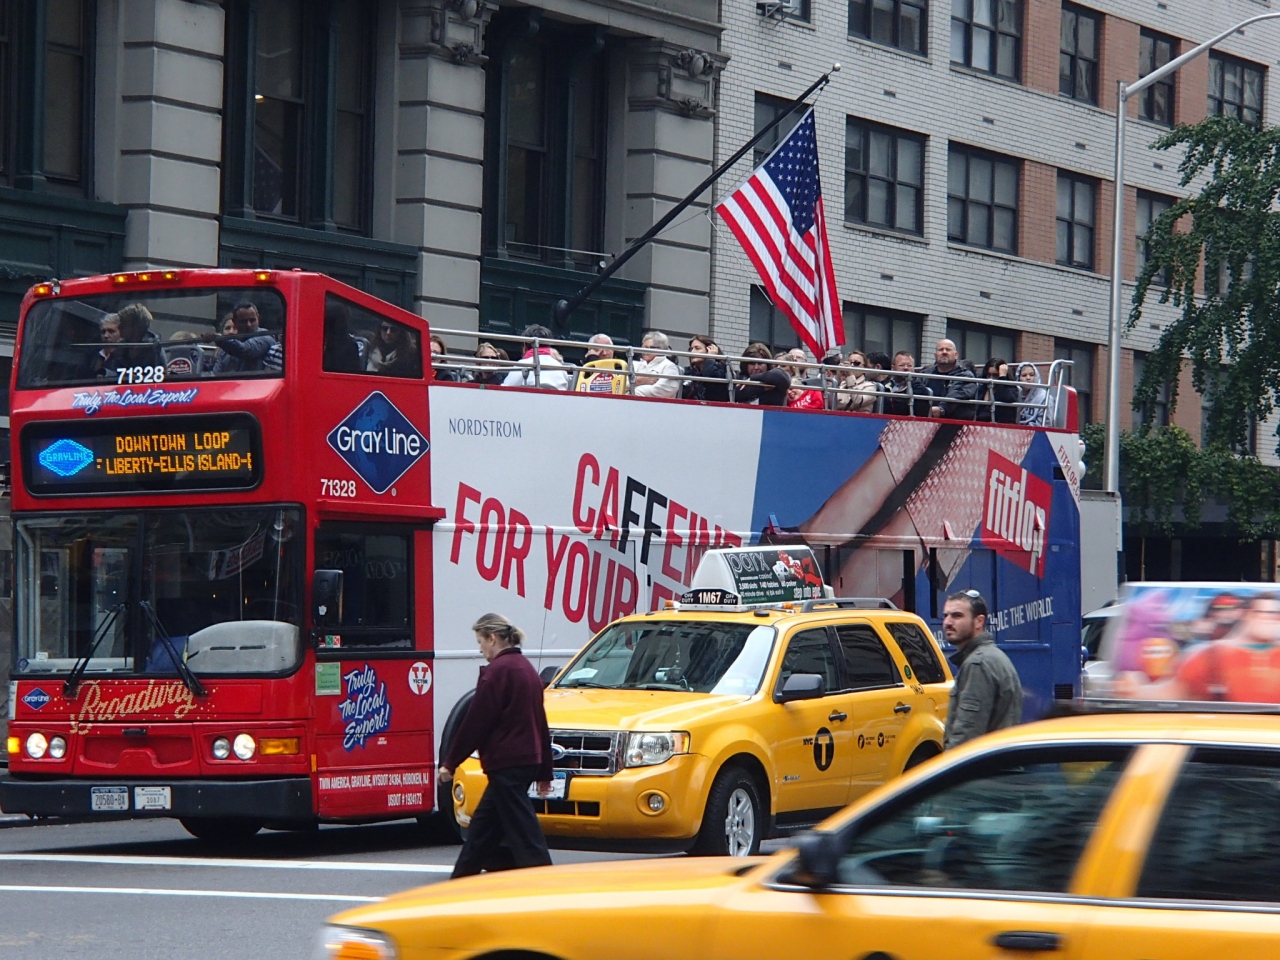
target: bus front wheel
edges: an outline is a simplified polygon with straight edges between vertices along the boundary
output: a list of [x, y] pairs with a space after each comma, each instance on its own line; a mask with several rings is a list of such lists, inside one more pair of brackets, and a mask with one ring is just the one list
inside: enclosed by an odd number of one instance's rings
[[224, 843], [240, 843], [248, 840], [257, 834], [263, 827], [263, 821], [239, 818], [180, 818], [181, 825], [189, 833], [202, 841]]

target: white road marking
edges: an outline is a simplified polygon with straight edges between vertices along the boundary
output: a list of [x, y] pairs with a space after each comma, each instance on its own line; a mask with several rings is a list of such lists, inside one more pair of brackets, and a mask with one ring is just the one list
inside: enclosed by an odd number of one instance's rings
[[357, 862], [216, 858], [196, 858], [145, 856], [77, 855], [44, 854], [0, 854], [0, 862], [68, 863], [125, 866], [155, 866], [216, 867], [246, 869], [266, 869], [436, 874], [452, 874], [453, 867], [448, 865], [383, 862]]
[[348, 895], [314, 894], [273, 892], [248, 892], [244, 891], [143, 888], [125, 888], [65, 886], [9, 885], [0, 885], [0, 892], [142, 895], [219, 898], [283, 900], [338, 902], [375, 902], [384, 898]]

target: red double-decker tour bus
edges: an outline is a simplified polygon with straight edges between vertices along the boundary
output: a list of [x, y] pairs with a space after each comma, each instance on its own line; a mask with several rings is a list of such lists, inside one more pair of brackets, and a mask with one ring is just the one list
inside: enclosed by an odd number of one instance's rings
[[13, 512], [19, 580], [8, 749], [10, 768], [0, 806], [35, 815], [175, 816], [197, 837], [249, 835], [264, 825], [410, 816], [433, 809], [431, 523], [442, 514], [431, 504], [424, 320], [323, 276], [301, 272], [180, 270], [130, 273], [38, 285], [25, 298], [13, 385]]

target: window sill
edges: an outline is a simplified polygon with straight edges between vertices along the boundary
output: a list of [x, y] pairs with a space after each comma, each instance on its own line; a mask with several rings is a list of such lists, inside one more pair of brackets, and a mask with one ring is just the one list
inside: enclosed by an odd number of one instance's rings
[[923, 64], [932, 65], [933, 61], [927, 54], [916, 53], [890, 45], [880, 43], [871, 39], [859, 35], [847, 34], [846, 39], [851, 42], [875, 51], [885, 52], [902, 57], [908, 60]]
[[[1049, 262], [1039, 261], [1014, 254], [948, 241], [948, 250], [952, 252], [970, 254], [1051, 270], [1100, 281], [1109, 282], [1109, 277], [1096, 272]], [[1132, 286], [1132, 281], [1125, 282]]]
[[929, 246], [929, 241], [919, 235], [844, 220], [843, 225], [848, 231], [868, 234], [880, 238], [893, 240], [924, 247]]
[[[950, 61], [950, 72], [994, 83], [1023, 91], [1030, 91], [1047, 95], [1042, 91], [1034, 91], [1020, 81], [1010, 79], [997, 75], [978, 70], [963, 64]], [[1056, 100], [1059, 95], [1054, 95]]]

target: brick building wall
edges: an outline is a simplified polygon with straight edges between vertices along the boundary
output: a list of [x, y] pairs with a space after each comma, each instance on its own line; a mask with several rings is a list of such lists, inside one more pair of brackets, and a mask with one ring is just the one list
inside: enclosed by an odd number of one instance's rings
[[[752, 135], [755, 94], [793, 98], [835, 61], [844, 64], [816, 105], [824, 197], [841, 300], [919, 315], [925, 358], [950, 319], [1010, 331], [1025, 359], [1052, 360], [1056, 339], [1094, 345], [1094, 411], [1105, 413], [1115, 92], [1117, 80], [1137, 80], [1142, 28], [1176, 38], [1181, 51], [1260, 10], [1255, 0], [1155, 5], [1137, 0], [1098, 0], [1079, 5], [1101, 16], [1097, 105], [1074, 101], [1057, 92], [1062, 3], [1057, 0], [1023, 0], [1021, 80], [1013, 83], [951, 63], [951, 5], [939, 0], [929, 3], [925, 53], [918, 55], [849, 35], [847, 4], [813, 0], [811, 22], [780, 21], [757, 15], [753, 4], [725, 4], [722, 50], [732, 59], [721, 78], [716, 153], [720, 161]], [[849, 116], [924, 135], [923, 235], [908, 235], [843, 222], [845, 122]], [[1011, 255], [948, 242], [948, 148], [951, 142], [979, 148], [1021, 161], [1017, 254]], [[1138, 119], [1138, 103], [1130, 101], [1126, 159], [1124, 274], [1130, 283], [1135, 274], [1137, 189], [1178, 197], [1178, 154], [1153, 152], [1149, 146], [1168, 128]], [[749, 290], [756, 278], [744, 254], [722, 224], [714, 220], [711, 332], [727, 350], [738, 351], [748, 342]], [[1092, 271], [1055, 264], [1056, 182], [1059, 169], [1092, 178], [1098, 184]], [[1175, 310], [1151, 302], [1140, 323], [1123, 338], [1122, 426], [1131, 423], [1132, 350], [1149, 351]], [[1175, 88], [1175, 121], [1196, 122], [1207, 110], [1208, 61], [1202, 57], [1179, 72]], [[1262, 24], [1224, 42], [1219, 49], [1265, 67], [1273, 62], [1276, 24]], [[750, 158], [742, 160], [715, 188], [718, 200], [750, 172]], [[1178, 420], [1199, 429], [1199, 400], [1184, 390]], [[1267, 72], [1265, 114], [1280, 108], [1279, 70]], [[1126, 313], [1133, 287], [1125, 287]]]

